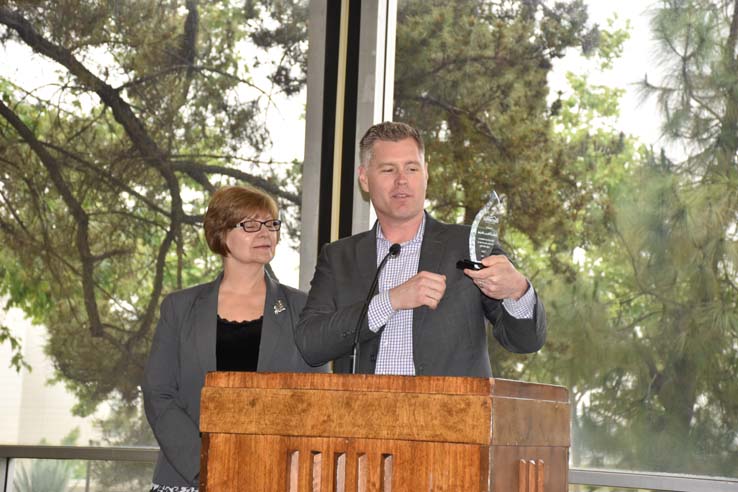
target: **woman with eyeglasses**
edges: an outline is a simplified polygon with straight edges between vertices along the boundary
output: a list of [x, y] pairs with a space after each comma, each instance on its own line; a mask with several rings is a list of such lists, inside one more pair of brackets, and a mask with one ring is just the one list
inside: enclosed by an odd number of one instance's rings
[[223, 271], [214, 281], [170, 294], [162, 302], [160, 315], [144, 376], [143, 392], [146, 416], [161, 449], [155, 469], [151, 491], [192, 492], [198, 489], [200, 462], [200, 435], [198, 426], [200, 414], [200, 394], [207, 371], [328, 372], [327, 366], [311, 367], [303, 359], [294, 343], [293, 328], [306, 301], [305, 293], [281, 284], [268, 273], [266, 266], [274, 257], [280, 226], [276, 202], [267, 194], [253, 189], [232, 186], [218, 189], [210, 200], [204, 221], [205, 237], [210, 249], [223, 258]]

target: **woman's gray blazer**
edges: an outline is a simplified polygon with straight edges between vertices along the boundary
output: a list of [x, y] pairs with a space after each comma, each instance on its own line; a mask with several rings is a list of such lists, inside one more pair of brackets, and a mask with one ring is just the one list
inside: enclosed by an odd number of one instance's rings
[[[153, 483], [170, 486], [197, 486], [201, 442], [199, 430], [200, 396], [206, 373], [216, 370], [216, 341], [218, 294], [222, 274], [214, 281], [170, 294], [162, 302], [160, 316], [144, 375], [143, 391], [146, 416], [160, 447], [160, 451], [153, 478]], [[328, 372], [327, 366], [311, 367], [304, 360], [295, 346], [293, 328], [306, 301], [306, 295], [302, 292], [279, 283], [266, 274], [267, 290], [257, 372]]]

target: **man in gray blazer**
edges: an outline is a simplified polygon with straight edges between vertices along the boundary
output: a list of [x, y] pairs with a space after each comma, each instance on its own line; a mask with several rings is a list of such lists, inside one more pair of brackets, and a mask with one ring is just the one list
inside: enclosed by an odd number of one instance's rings
[[361, 139], [359, 177], [361, 188], [368, 193], [379, 219], [372, 230], [326, 245], [319, 257], [307, 302], [295, 332], [296, 344], [309, 364], [320, 364], [334, 359], [334, 372], [348, 372], [356, 328], [376, 269], [394, 243], [402, 246], [399, 255], [389, 258], [380, 276], [378, 292], [369, 303], [367, 316], [359, 328], [359, 347], [358, 372], [384, 374], [468, 376], [491, 377], [484, 317], [493, 324], [493, 336], [508, 350], [518, 353], [536, 352], [543, 345], [546, 335], [545, 313], [541, 302], [527, 279], [516, 270], [500, 249], [481, 261], [486, 267], [479, 271], [456, 269], [456, 261], [468, 256], [469, 226], [439, 223], [424, 211], [428, 173], [424, 158], [424, 145], [418, 131], [406, 124], [387, 122], [371, 127]]

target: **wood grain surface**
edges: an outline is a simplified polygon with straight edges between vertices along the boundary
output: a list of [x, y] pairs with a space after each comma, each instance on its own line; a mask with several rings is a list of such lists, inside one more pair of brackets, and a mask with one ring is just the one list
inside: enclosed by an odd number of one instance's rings
[[569, 407], [567, 390], [560, 387], [493, 379], [309, 374], [209, 373], [202, 393], [201, 414], [202, 447], [200, 492], [285, 492], [457, 491], [470, 492], [566, 492], [568, 485]]
[[274, 389], [266, 391], [252, 388], [204, 388], [202, 396], [200, 427], [202, 432], [215, 433], [267, 434], [271, 435], [392, 439], [462, 443], [490, 444], [491, 402], [489, 397], [476, 396], [354, 391]]

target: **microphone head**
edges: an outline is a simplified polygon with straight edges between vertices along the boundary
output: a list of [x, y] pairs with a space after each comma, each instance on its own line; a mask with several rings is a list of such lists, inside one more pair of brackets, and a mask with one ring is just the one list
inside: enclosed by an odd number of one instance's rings
[[395, 243], [390, 246], [389, 251], [391, 257], [395, 257], [399, 254], [401, 249], [401, 245], [399, 243]]

